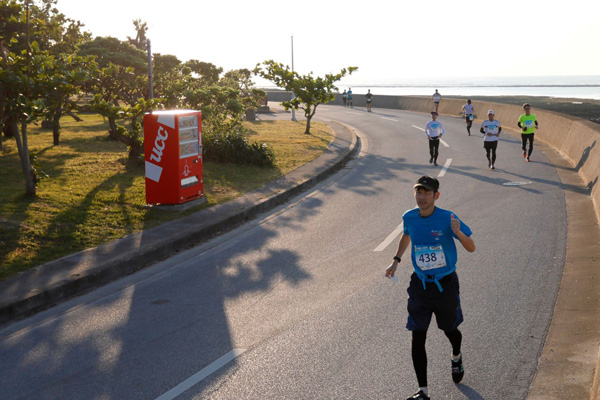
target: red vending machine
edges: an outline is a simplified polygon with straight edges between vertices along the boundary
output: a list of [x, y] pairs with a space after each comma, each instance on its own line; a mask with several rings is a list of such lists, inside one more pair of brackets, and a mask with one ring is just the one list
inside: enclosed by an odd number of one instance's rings
[[203, 172], [201, 126], [201, 112], [190, 110], [173, 110], [171, 111], [156, 111], [144, 115], [144, 136], [146, 191], [146, 204], [181, 204], [203, 196]]

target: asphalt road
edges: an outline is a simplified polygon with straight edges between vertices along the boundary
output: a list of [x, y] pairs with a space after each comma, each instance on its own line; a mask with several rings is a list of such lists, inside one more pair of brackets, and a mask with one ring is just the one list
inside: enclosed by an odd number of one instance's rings
[[[440, 152], [439, 167], [430, 166], [426, 137], [422, 131], [430, 115], [380, 109], [368, 114], [362, 109], [321, 106], [316, 114], [323, 120], [339, 120], [360, 130], [363, 141], [362, 154], [326, 182], [281, 207], [237, 229], [140, 272], [32, 317], [3, 328], [0, 332], [0, 399], [13, 399], [403, 399], [415, 392], [416, 382], [410, 357], [410, 334], [406, 329], [406, 289], [411, 270], [408, 256], [401, 264], [398, 284], [382, 276], [398, 245], [394, 233], [404, 211], [414, 207], [412, 184], [423, 173], [441, 177], [439, 206], [453, 211], [473, 229], [477, 252], [469, 253], [460, 247], [458, 268], [465, 321], [461, 326], [466, 374], [462, 384], [453, 385], [450, 375], [450, 344], [433, 321], [427, 341], [430, 393], [433, 399], [524, 399], [535, 371], [556, 298], [565, 259], [566, 218], [564, 194], [556, 171], [537, 147], [529, 164], [522, 157], [518, 138], [508, 135], [501, 137], [495, 170], [488, 170], [478, 125], [468, 137], [462, 119], [440, 117], [447, 130]], [[515, 124], [497, 117], [506, 126]]]

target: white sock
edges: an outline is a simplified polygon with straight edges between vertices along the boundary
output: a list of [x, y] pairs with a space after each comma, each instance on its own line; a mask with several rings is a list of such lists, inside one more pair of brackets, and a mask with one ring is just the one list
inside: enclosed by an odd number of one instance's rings
[[423, 392], [427, 397], [428, 395], [428, 388], [426, 387], [419, 387], [419, 390]]
[[461, 353], [460, 352], [458, 356], [454, 356], [452, 353], [452, 360], [455, 362], [459, 361], [461, 357]]

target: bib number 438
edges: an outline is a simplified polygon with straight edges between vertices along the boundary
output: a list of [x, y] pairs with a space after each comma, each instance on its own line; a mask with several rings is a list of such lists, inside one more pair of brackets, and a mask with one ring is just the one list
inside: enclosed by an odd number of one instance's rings
[[446, 266], [445, 257], [441, 245], [436, 246], [415, 246], [415, 257], [417, 266], [422, 270], [427, 270], [444, 267]]

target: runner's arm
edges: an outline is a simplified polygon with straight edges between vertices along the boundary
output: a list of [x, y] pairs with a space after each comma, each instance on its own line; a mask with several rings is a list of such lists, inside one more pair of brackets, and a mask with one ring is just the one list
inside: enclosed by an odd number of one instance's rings
[[474, 252], [476, 248], [474, 241], [471, 237], [466, 235], [461, 231], [457, 235], [462, 245], [466, 250], [470, 252]]
[[460, 230], [460, 221], [457, 217], [456, 219], [452, 213], [451, 216], [451, 227], [453, 232], [458, 238], [465, 249], [470, 252], [474, 252], [476, 248], [474, 241], [471, 237], [466, 235], [465, 233]]
[[[397, 252], [395, 256], [402, 259], [402, 256], [409, 246], [411, 241], [410, 236], [406, 235], [402, 232], [400, 239]], [[385, 276], [389, 278], [394, 276], [397, 269], [398, 264], [399, 264], [397, 260], [393, 260], [390, 266], [386, 269]]]

